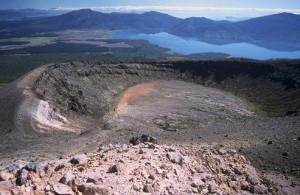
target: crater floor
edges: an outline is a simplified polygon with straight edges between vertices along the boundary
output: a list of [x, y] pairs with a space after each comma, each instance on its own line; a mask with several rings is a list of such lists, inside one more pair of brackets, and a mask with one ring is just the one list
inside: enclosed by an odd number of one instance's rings
[[[0, 116], [3, 122], [1, 123], [0, 152], [1, 165], [4, 166], [15, 160], [27, 161], [39, 159], [43, 160], [59, 158], [86, 152], [96, 151], [102, 144], [127, 144], [131, 137], [147, 134], [157, 138], [160, 144], [167, 145], [176, 144], [188, 147], [192, 145], [229, 150], [233, 149], [246, 156], [255, 167], [262, 171], [278, 171], [299, 176], [300, 166], [300, 134], [300, 122], [299, 117], [265, 117], [254, 113], [254, 105], [228, 92], [198, 84], [185, 81], [181, 73], [159, 66], [155, 67], [135, 65], [117, 65], [111, 69], [110, 65], [95, 68], [85, 69], [81, 66], [76, 67], [60, 65], [50, 67], [50, 71], [44, 73], [44, 67], [36, 70], [17, 81], [1, 89], [0, 94]], [[38, 84], [39, 93], [35, 93], [34, 84]], [[69, 114], [65, 114], [68, 109], [74, 110]], [[65, 73], [60, 72], [61, 68], [66, 68]], [[92, 111], [85, 114], [79, 112]], [[42, 96], [45, 90], [46, 96]]]

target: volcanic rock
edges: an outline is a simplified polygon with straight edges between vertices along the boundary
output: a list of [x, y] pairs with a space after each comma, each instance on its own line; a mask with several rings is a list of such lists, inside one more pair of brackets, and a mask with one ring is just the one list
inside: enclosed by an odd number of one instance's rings
[[16, 177], [16, 184], [20, 186], [24, 184], [26, 184], [28, 177], [28, 173], [29, 173], [26, 169], [22, 169], [18, 171]]
[[11, 173], [4, 171], [0, 171], [0, 181], [5, 181], [9, 180], [13, 178], [13, 175]]
[[70, 187], [64, 184], [58, 183], [57, 183], [53, 185], [53, 189], [56, 194], [61, 195], [74, 195], [74, 193]]
[[139, 137], [132, 137], [129, 142], [134, 145], [137, 145], [141, 143], [145, 143], [147, 142], [157, 144], [157, 139], [151, 136], [144, 134]]
[[181, 165], [182, 165], [184, 161], [184, 159], [180, 153], [176, 152], [170, 152], [166, 154], [168, 155], [167, 156], [169, 160], [173, 163], [175, 163]]
[[71, 186], [73, 182], [75, 178], [75, 177], [71, 171], [68, 171], [59, 181], [60, 183], [65, 184], [70, 186], [70, 184]]
[[13, 184], [9, 181], [1, 181], [0, 184], [0, 194], [2, 195], [2, 194], [4, 195], [9, 194], [9, 195], [12, 193], [10, 193], [13, 188]]
[[77, 155], [71, 158], [70, 163], [74, 165], [85, 165], [87, 162], [87, 158], [85, 154], [80, 154], [82, 155]]
[[109, 192], [106, 188], [92, 184], [85, 184], [78, 186], [78, 190], [83, 194], [81, 195], [108, 195], [109, 193]]
[[108, 169], [107, 173], [119, 173], [120, 172], [120, 168], [119, 165], [113, 165]]

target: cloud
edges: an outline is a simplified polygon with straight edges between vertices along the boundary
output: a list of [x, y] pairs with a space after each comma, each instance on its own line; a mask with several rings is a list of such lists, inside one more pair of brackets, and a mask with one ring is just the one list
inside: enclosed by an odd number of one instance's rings
[[[133, 6], [130, 5], [126, 6], [106, 6], [88, 7], [94, 10], [111, 12], [112, 11], [121, 11], [128, 12], [141, 11], [139, 12], [146, 11], [197, 11], [210, 11], [208, 10], [215, 11], [247, 11], [266, 12], [264, 13], [273, 12], [285, 12], [296, 13], [300, 13], [300, 9], [296, 9], [276, 8], [254, 8], [248, 7], [250, 8], [232, 7], [214, 7], [194, 6]], [[67, 10], [71, 10], [82, 9], [80, 8], [68, 8], [62, 7], [57, 9]]]
[[[141, 13], [149, 11], [157, 11], [167, 13], [178, 17], [182, 17], [201, 16], [208, 17], [214, 19], [224, 19], [230, 16], [240, 18], [247, 18], [260, 16], [283, 12], [287, 12], [296, 14], [300, 14], [300, 9], [271, 8], [255, 8], [250, 7], [246, 8], [236, 7], [216, 7], [194, 6], [138, 6], [129, 5], [125, 6], [108, 6], [88, 7], [97, 11], [109, 13], [111, 12], [136, 13]], [[71, 10], [82, 9], [77, 7], [75, 8], [67, 8], [63, 7], [58, 9], [67, 10]]]

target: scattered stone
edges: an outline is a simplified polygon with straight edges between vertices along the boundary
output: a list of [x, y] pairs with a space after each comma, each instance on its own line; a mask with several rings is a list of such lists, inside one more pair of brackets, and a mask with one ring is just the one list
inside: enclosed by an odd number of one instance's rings
[[166, 154], [168, 155], [167, 156], [169, 160], [173, 163], [175, 163], [181, 165], [182, 165], [184, 161], [184, 159], [180, 153], [176, 152], [170, 152]]
[[268, 188], [262, 185], [258, 185], [254, 186], [254, 193], [257, 194], [267, 194], [268, 192]]
[[143, 154], [144, 153], [142, 149], [140, 149], [138, 153], [139, 154]]
[[8, 171], [8, 172], [16, 174], [17, 172], [18, 171], [25, 166], [25, 162], [24, 162], [20, 160], [11, 164], [6, 167], [6, 171]]
[[16, 184], [20, 186], [26, 184], [28, 177], [28, 173], [29, 173], [26, 169], [22, 169], [18, 171], [16, 177]]
[[45, 190], [47, 192], [49, 192], [51, 190], [51, 186], [50, 185], [46, 185]]
[[133, 184], [132, 189], [133, 187], [133, 190], [137, 191], [141, 191], [141, 186], [140, 188], [137, 184]]
[[274, 144], [273, 143], [273, 141], [268, 141], [268, 145]]
[[151, 175], [150, 173], [148, 178], [154, 180], [155, 179], [155, 175], [151, 173]]
[[97, 181], [93, 178], [89, 177], [88, 179], [87, 177], [86, 183], [91, 183], [96, 184]]
[[105, 188], [101, 186], [99, 186], [92, 184], [85, 184], [78, 186], [78, 191], [82, 193], [82, 195], [108, 195], [109, 193], [109, 191]]
[[143, 192], [150, 193], [154, 193], [154, 189], [153, 188], [150, 184], [146, 184], [145, 186], [144, 184], [143, 191]]
[[87, 164], [87, 156], [84, 154], [80, 154], [82, 155], [75, 155], [75, 156], [71, 158], [70, 163], [74, 165], [83, 165]]
[[120, 171], [120, 167], [118, 165], [114, 165], [112, 166], [108, 169], [107, 173], [119, 173]]
[[60, 183], [65, 184], [71, 186], [75, 178], [74, 174], [70, 171], [68, 171], [59, 181]]
[[192, 192], [194, 193], [198, 193], [198, 189], [192, 188]]
[[66, 164], [62, 163], [58, 165], [57, 165], [54, 170], [55, 171], [57, 172], [58, 171], [64, 168], [66, 166], [64, 165]]
[[0, 195], [5, 194], [3, 195], [10, 194], [8, 195], [12, 194], [10, 192], [13, 188], [13, 183], [12, 185], [11, 181], [1, 181], [0, 184]]
[[137, 145], [141, 143], [139, 137], [132, 137], [129, 142], [133, 145]]
[[28, 163], [25, 167], [25, 169], [29, 171], [33, 171], [36, 172], [37, 171], [37, 167], [39, 166], [38, 162], [32, 162]]
[[7, 181], [13, 178], [14, 177], [13, 174], [9, 173], [5, 171], [0, 171], [0, 181]]
[[143, 134], [140, 139], [141, 139], [142, 144], [143, 143], [148, 142], [152, 143], [157, 144], [157, 139], [151, 136]]
[[193, 181], [191, 185], [191, 186], [196, 188], [201, 187], [204, 185], [204, 182], [200, 180], [197, 179]]
[[284, 158], [288, 158], [289, 154], [288, 156], [288, 152], [283, 152], [282, 155]]
[[97, 171], [90, 171], [92, 172], [88, 172], [85, 174], [86, 182], [87, 183], [100, 184], [98, 183], [103, 181], [102, 176], [103, 174]]
[[223, 155], [227, 153], [228, 152], [224, 149], [219, 149], [218, 152], [220, 155]]
[[229, 151], [228, 149], [228, 153], [232, 155], [236, 154], [237, 152], [238, 151], [234, 149], [230, 149]]
[[74, 195], [74, 193], [71, 188], [67, 185], [61, 183], [57, 183], [53, 185], [53, 189], [56, 194], [61, 195]]
[[133, 145], [137, 145], [141, 143], [145, 143], [148, 142], [152, 143], [157, 144], [157, 139], [151, 136], [144, 134], [142, 136], [138, 137], [132, 137], [129, 142]]
[[247, 174], [248, 174], [246, 178], [247, 181], [253, 185], [256, 185], [260, 183], [260, 181], [258, 175], [254, 172], [249, 171]]
[[216, 184], [214, 183], [210, 183], [208, 187], [208, 191], [211, 193], [217, 193], [218, 192], [218, 188]]
[[28, 175], [28, 180], [29, 180], [34, 184], [40, 184], [41, 182], [41, 178], [40, 177], [37, 173], [33, 172], [29, 172]]
[[[171, 145], [167, 146], [163, 145], [156, 145], [154, 150], [148, 149], [148, 145], [155, 145], [151, 143], [147, 143], [134, 146], [130, 145], [124, 151], [122, 145], [113, 145], [106, 148], [112, 148], [103, 153], [104, 150], [95, 152], [85, 155], [86, 161], [86, 166], [73, 166], [65, 160], [55, 160], [47, 162], [47, 170], [45, 175], [41, 176], [33, 170], [37, 170], [35, 165], [25, 166], [17, 171], [15, 183], [14, 177], [6, 181], [0, 182], [0, 195], [5, 193], [46, 195], [63, 194], [95, 195], [102, 194], [134, 194], [133, 191], [137, 194], [145, 193], [158, 194], [189, 194], [193, 193], [208, 194], [247, 194], [251, 193], [260, 194], [274, 194], [271, 182], [266, 183], [266, 181], [256, 170], [247, 159], [235, 151], [228, 150], [225, 155], [217, 149], [192, 145], [188, 147]], [[77, 161], [75, 164], [80, 164], [80, 158], [76, 157]], [[138, 155], [140, 150], [143, 150], [143, 155]]]
[[233, 169], [233, 170], [235, 174], [240, 175], [242, 175], [243, 174], [240, 169], [236, 168]]

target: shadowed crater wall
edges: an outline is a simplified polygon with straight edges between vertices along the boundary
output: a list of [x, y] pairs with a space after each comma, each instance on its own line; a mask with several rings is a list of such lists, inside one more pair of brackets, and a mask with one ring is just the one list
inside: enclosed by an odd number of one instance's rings
[[155, 80], [180, 80], [187, 81], [225, 90], [245, 99], [254, 105], [254, 109], [257, 113], [270, 116], [299, 115], [300, 111], [300, 65], [299, 61], [270, 61], [264, 62], [237, 60], [226, 60], [224, 61], [193, 61], [165, 62], [138, 64], [83, 64], [79, 63], [59, 64], [48, 66], [38, 79], [35, 84], [34, 88], [38, 96], [49, 103], [55, 110], [59, 110], [67, 116], [89, 115], [97, 118], [101, 118], [114, 110], [120, 94], [129, 87], [144, 82]]

